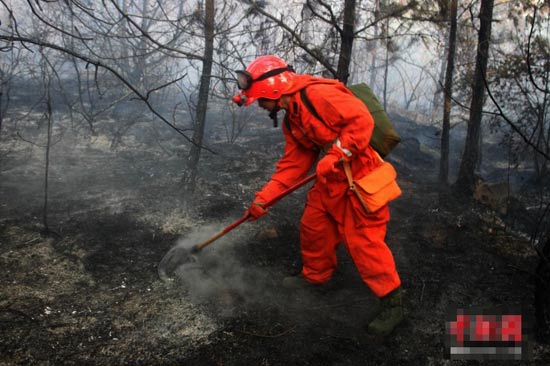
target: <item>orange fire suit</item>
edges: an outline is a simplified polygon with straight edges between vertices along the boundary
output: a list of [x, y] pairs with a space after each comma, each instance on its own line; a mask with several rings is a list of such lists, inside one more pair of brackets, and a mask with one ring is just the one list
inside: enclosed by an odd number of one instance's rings
[[[374, 126], [373, 119], [364, 104], [359, 100], [341, 83], [334, 80], [317, 78], [306, 75], [296, 75], [289, 91], [284, 93], [290, 96], [290, 102], [286, 111], [283, 128], [286, 143], [284, 154], [277, 164], [275, 172], [268, 183], [256, 194], [255, 203], [267, 202], [271, 198], [305, 177], [323, 150], [328, 154], [335, 153], [339, 147], [349, 154], [354, 178], [360, 178], [380, 164], [380, 160], [369, 143]], [[367, 213], [350, 190], [342, 164], [336, 166], [336, 172], [316, 181], [308, 193], [301, 224], [300, 238], [303, 267], [302, 274], [309, 282], [319, 284], [329, 281], [337, 265], [336, 248], [343, 241], [363, 280], [378, 297], [383, 297], [401, 285], [391, 251], [385, 243], [386, 225], [389, 220], [389, 210], [387, 205], [374, 213]], [[315, 117], [303, 102], [299, 92], [303, 88], [322, 121]]]

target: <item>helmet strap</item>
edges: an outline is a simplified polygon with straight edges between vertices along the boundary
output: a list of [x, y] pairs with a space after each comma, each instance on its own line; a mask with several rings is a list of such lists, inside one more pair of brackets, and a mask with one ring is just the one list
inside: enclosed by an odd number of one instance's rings
[[279, 108], [275, 108], [274, 110], [269, 113], [269, 117], [273, 120], [273, 127], [276, 128], [278, 127], [278, 121], [277, 114], [279, 110]]

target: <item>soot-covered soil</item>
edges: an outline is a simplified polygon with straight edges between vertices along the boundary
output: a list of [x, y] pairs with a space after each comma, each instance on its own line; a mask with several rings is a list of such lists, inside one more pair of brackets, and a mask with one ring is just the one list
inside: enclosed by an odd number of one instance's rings
[[[368, 337], [364, 329], [377, 308], [377, 300], [363, 284], [345, 250], [339, 249], [339, 267], [329, 286], [321, 292], [293, 293], [282, 290], [281, 279], [299, 269], [299, 221], [307, 189], [301, 189], [279, 203], [267, 216], [253, 223], [245, 223], [200, 252], [193, 261], [177, 269], [175, 281], [161, 281], [156, 266], [175, 244], [185, 249], [206, 239], [241, 216], [255, 193], [269, 177], [283, 146], [280, 133], [265, 127], [254, 129], [235, 145], [212, 140], [211, 145], [218, 155], [204, 153], [194, 210], [184, 211], [179, 186], [185, 150], [174, 146], [155, 147], [129, 137], [113, 152], [102, 138], [86, 139], [68, 134], [52, 149], [47, 221], [55, 235], [43, 233], [43, 195], [44, 149], [21, 142], [2, 143], [0, 179], [0, 365], [414, 365], [479, 364], [475, 361], [452, 362], [444, 359], [445, 316], [451, 307], [524, 305], [527, 316], [533, 316], [534, 283], [533, 273], [538, 258], [526, 239], [504, 228], [494, 212], [478, 204], [439, 204], [434, 184], [437, 162], [434, 149], [412, 137], [411, 121], [402, 121], [403, 141], [390, 158], [397, 168], [404, 195], [392, 204], [392, 216], [387, 239], [395, 257], [403, 283], [407, 320], [386, 339]], [[533, 341], [533, 360], [522, 364], [545, 365], [550, 358], [549, 348]]]

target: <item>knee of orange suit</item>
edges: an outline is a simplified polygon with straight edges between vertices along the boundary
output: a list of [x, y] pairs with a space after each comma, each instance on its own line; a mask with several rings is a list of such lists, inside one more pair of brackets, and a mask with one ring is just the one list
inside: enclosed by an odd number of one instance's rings
[[317, 283], [323, 283], [329, 280], [337, 264], [337, 259], [335, 250], [337, 245], [340, 240], [336, 224], [324, 211], [311, 207], [307, 207], [302, 218], [300, 236], [303, 268], [302, 273], [310, 282]]
[[378, 297], [382, 297], [399, 286], [401, 282], [397, 272], [393, 256], [384, 239], [386, 232], [386, 225], [367, 226], [348, 231], [346, 237], [346, 245], [351, 256], [363, 280]]

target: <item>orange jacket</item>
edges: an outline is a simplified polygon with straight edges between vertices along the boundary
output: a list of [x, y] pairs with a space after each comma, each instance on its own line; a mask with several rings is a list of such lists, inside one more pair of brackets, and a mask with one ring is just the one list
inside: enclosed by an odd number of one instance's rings
[[[366, 106], [349, 91], [342, 83], [337, 80], [318, 78], [307, 75], [296, 75], [293, 80], [293, 84], [285, 94], [290, 96], [289, 108], [286, 112], [282, 126], [286, 142], [284, 154], [277, 164], [275, 172], [268, 183], [256, 195], [256, 202], [265, 202], [305, 177], [312, 167], [322, 150], [328, 154], [335, 153], [334, 149], [339, 149], [332, 144], [338, 139], [340, 147], [351, 153], [351, 165], [354, 178], [363, 176], [379, 164], [379, 160], [374, 150], [369, 144], [374, 126], [374, 122], [371, 115]], [[345, 191], [348, 186], [343, 166], [340, 172], [333, 180], [327, 181], [330, 191], [336, 193]], [[323, 121], [316, 118], [302, 101], [299, 90], [305, 88], [309, 100]]]

